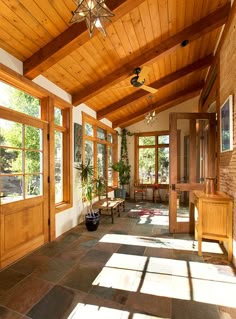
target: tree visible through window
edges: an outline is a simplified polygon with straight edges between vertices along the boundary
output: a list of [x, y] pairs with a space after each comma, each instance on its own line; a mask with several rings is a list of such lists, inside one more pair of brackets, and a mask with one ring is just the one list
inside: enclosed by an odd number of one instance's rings
[[160, 133], [156, 132], [151, 135], [137, 134], [136, 137], [136, 152], [137, 156], [136, 160], [137, 166], [136, 164], [137, 169], [135, 173], [136, 177], [136, 180], [143, 184], [156, 184], [154, 183], [163, 184], [169, 184], [169, 135], [165, 132]]

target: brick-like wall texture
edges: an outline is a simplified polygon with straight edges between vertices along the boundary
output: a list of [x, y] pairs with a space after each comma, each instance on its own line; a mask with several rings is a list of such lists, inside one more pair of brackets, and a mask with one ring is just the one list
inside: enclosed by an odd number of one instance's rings
[[228, 152], [220, 154], [219, 159], [219, 186], [220, 190], [225, 192], [234, 197], [233, 225], [233, 262], [236, 266], [236, 15], [235, 10], [232, 10], [233, 16], [230, 26], [220, 51], [220, 75], [219, 104], [222, 105], [229, 95], [233, 94], [233, 109], [234, 107], [233, 116], [233, 151]]

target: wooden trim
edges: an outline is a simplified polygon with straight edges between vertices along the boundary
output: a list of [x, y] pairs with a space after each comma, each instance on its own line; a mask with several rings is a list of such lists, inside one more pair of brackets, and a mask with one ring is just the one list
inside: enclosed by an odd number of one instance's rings
[[9, 68], [4, 65], [0, 62], [0, 80], [5, 82], [31, 95], [40, 99], [45, 98], [49, 96], [54, 99], [56, 104], [60, 106], [62, 108], [72, 108], [72, 105], [52, 93], [41, 87], [37, 84]]
[[99, 127], [106, 130], [107, 131], [112, 134], [117, 134], [117, 131], [105, 124], [101, 122], [93, 117], [82, 111], [81, 114], [82, 112], [82, 123], [87, 122], [97, 127]]
[[[82, 132], [83, 136], [82, 147], [82, 160], [85, 161], [85, 141], [92, 141], [94, 145], [94, 161], [93, 166], [96, 174], [97, 170], [97, 143], [106, 145], [106, 151], [107, 149], [107, 147], [112, 147], [113, 153], [113, 162], [117, 162], [117, 156], [118, 152], [117, 147], [118, 147], [117, 140], [117, 131], [84, 112], [82, 112]], [[112, 135], [113, 137], [113, 143], [111, 143], [106, 140], [99, 139], [97, 136], [97, 128], [101, 128]], [[85, 133], [85, 123], [88, 123], [92, 125], [94, 130], [94, 136], [87, 136]], [[113, 175], [113, 185], [118, 185], [118, 176], [116, 172], [114, 172]], [[105, 161], [106, 172], [108, 172], [108, 159], [107, 152], [106, 152], [106, 156]]]
[[158, 136], [165, 135], [169, 135], [169, 131], [167, 130], [163, 130], [165, 131], [154, 131], [146, 132], [134, 133], [135, 136]]
[[3, 107], [5, 106], [0, 106], [1, 117], [7, 120], [15, 121], [15, 122], [27, 124], [32, 125], [39, 128], [43, 128], [44, 124], [48, 124], [48, 122], [44, 120], [39, 119], [23, 113], [13, 110], [9, 108]]
[[[190, 147], [189, 158], [189, 183], [193, 183], [196, 182], [196, 163], [197, 165], [196, 158], [196, 136], [197, 138], [196, 129], [196, 119], [191, 119], [189, 122], [189, 137], [190, 135], [189, 143]], [[178, 117], [177, 118], [178, 120]]]
[[49, 143], [48, 141], [49, 154], [47, 163], [48, 169], [48, 177], [50, 178], [49, 191], [49, 218], [50, 222], [49, 233], [49, 237], [50, 241], [54, 239], [55, 239], [56, 235], [55, 228], [55, 148], [54, 127], [54, 101], [51, 97], [47, 97], [42, 99], [41, 103], [42, 109], [48, 110], [47, 111], [48, 120], [49, 126]]
[[[134, 159], [134, 175], [135, 179], [133, 180], [138, 181], [139, 179], [139, 149], [151, 148], [155, 148], [155, 172], [157, 173], [159, 168], [158, 167], [158, 150], [161, 148], [168, 147], [169, 149], [169, 143], [167, 144], [158, 144], [158, 137], [161, 136], [165, 135], [169, 135], [169, 131], [165, 130], [166, 131], [157, 131], [138, 133], [134, 133], [135, 158]], [[155, 136], [155, 144], [151, 145], [139, 145], [139, 137], [143, 137], [141, 136]], [[148, 187], [152, 188], [152, 184], [141, 184], [139, 185], [144, 185]], [[168, 185], [167, 187], [163, 186], [167, 184], [160, 184], [161, 188], [168, 188]], [[158, 178], [157, 174], [155, 174], [155, 183], [157, 183], [157, 178]]]

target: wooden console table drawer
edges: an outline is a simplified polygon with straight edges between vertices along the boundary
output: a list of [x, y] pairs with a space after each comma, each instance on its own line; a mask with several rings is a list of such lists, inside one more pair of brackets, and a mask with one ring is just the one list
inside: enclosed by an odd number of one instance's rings
[[197, 209], [197, 216], [195, 216], [195, 237], [198, 241], [198, 255], [201, 256], [202, 254], [202, 238], [216, 240], [227, 243], [228, 258], [231, 262], [232, 256], [232, 220], [233, 202], [233, 198], [226, 194], [222, 192], [217, 192], [214, 194], [208, 195], [201, 191], [194, 191], [193, 196], [194, 204]]

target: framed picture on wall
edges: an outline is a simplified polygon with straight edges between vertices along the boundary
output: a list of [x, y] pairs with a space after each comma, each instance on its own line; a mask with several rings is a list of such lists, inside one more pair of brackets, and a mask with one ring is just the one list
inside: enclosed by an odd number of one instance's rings
[[82, 161], [82, 125], [78, 124], [79, 123], [74, 123], [74, 162], [81, 163]]
[[221, 152], [224, 152], [233, 150], [233, 97], [234, 96], [230, 95], [223, 104], [220, 108], [220, 134]]

